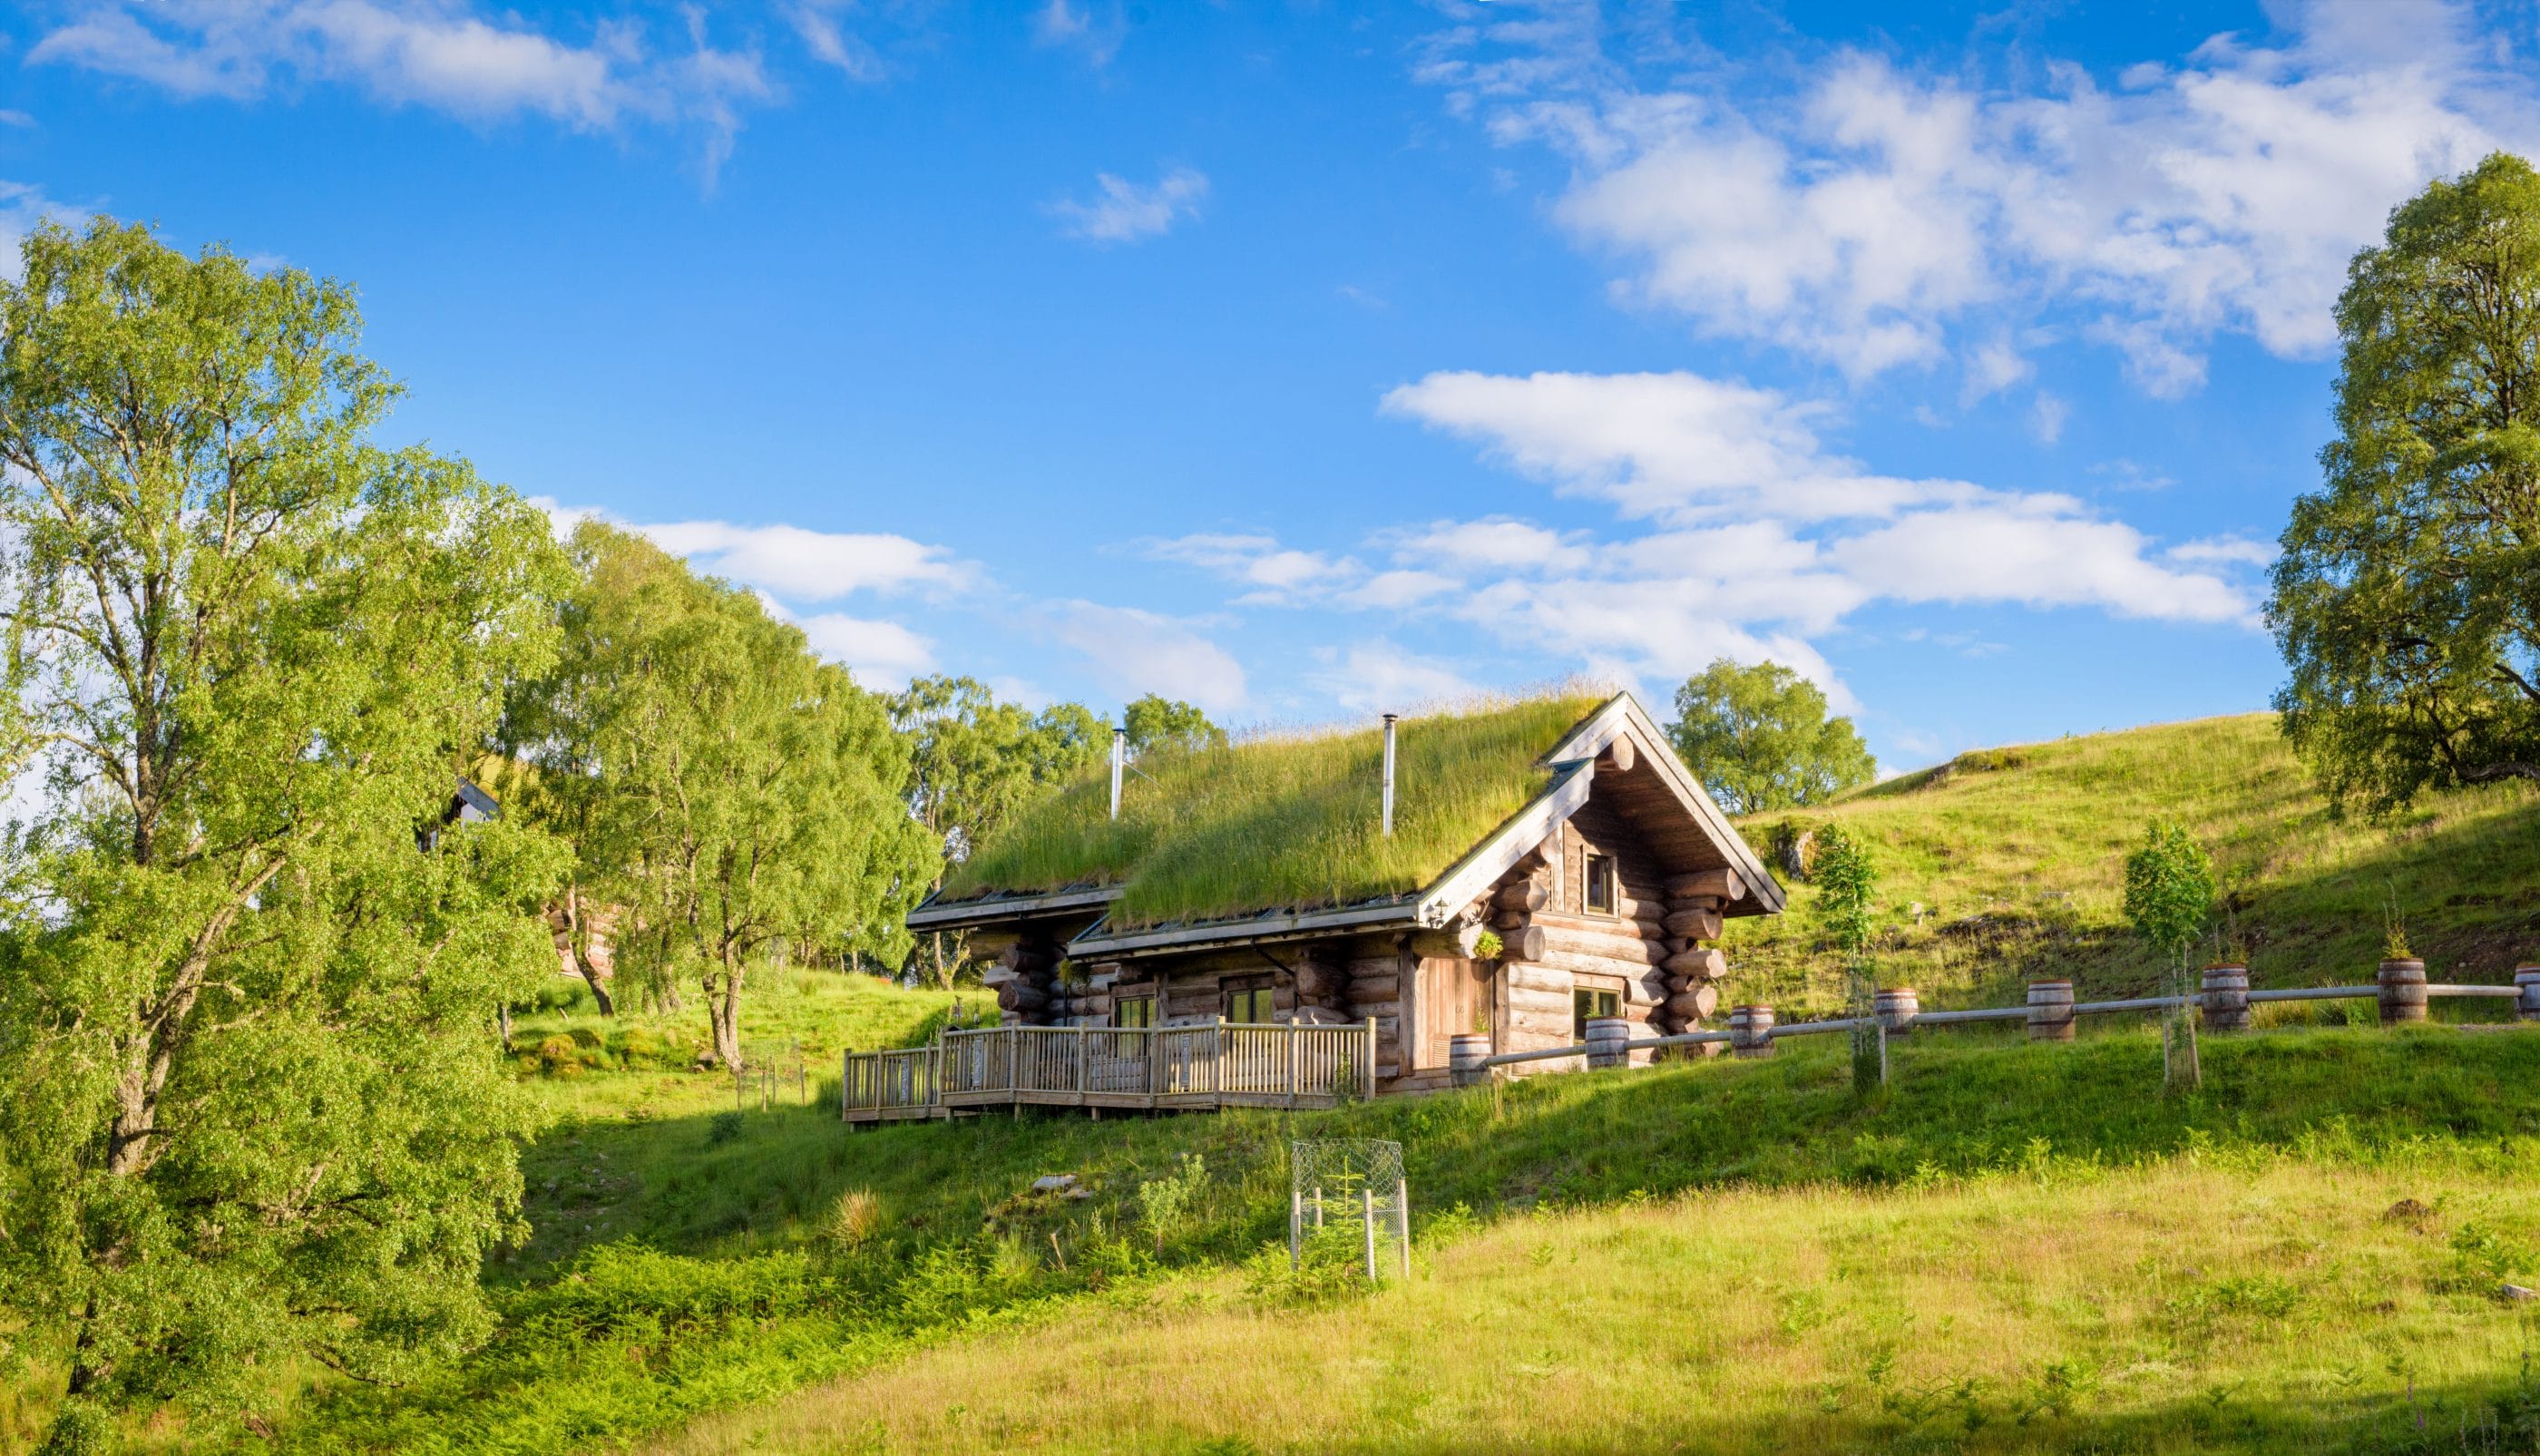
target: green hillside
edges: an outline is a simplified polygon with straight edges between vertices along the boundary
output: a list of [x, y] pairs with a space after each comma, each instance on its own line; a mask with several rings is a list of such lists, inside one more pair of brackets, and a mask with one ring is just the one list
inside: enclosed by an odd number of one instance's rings
[[2070, 975], [2086, 997], [2143, 991], [2157, 972], [2124, 930], [2122, 861], [2156, 815], [2184, 822], [2212, 854], [2257, 985], [2299, 986], [2368, 982], [2394, 899], [2410, 941], [2437, 979], [2505, 982], [2516, 961], [2540, 958], [2540, 794], [2514, 785], [2429, 797], [2415, 810], [2384, 825], [2334, 818], [2265, 713], [2169, 725], [1977, 752], [1860, 791], [1820, 810], [1757, 815], [1739, 826], [1795, 891], [1788, 915], [1730, 923], [1730, 998], [1824, 1010], [1840, 1002], [1829, 957], [1819, 951], [1810, 889], [1782, 870], [1774, 845], [1814, 826], [1837, 821], [1874, 845], [1882, 872], [1881, 984], [1915, 984], [1928, 1005], [2015, 1003], [2026, 978]]

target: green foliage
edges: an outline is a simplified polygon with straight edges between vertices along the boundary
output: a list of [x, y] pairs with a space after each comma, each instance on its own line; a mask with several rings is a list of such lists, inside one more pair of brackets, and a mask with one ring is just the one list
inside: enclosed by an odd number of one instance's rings
[[1873, 934], [1877, 889], [1876, 867], [1868, 844], [1836, 823], [1817, 832], [1810, 879], [1817, 893], [1815, 914], [1838, 948], [1849, 957], [1857, 957], [1868, 950]]
[[1185, 1153], [1180, 1157], [1176, 1171], [1162, 1178], [1141, 1181], [1137, 1193], [1141, 1223], [1154, 1238], [1156, 1251], [1161, 1255], [1167, 1234], [1173, 1232], [1207, 1191], [1208, 1177], [1204, 1161], [1199, 1153]]
[[1142, 757], [1117, 820], [1110, 819], [1107, 777], [1093, 773], [1018, 818], [946, 878], [948, 896], [1128, 882], [1111, 915], [1114, 925], [1133, 926], [1281, 907], [1308, 908], [1412, 892], [1427, 885], [1544, 788], [1550, 779], [1539, 758], [1599, 705], [1597, 699], [1566, 694], [1409, 719], [1399, 725], [1396, 832], [1380, 834], [1380, 731], [1374, 728], [1256, 739], [1221, 748], [1154, 751]]
[[2181, 824], [2155, 821], [2148, 827], [2142, 846], [2126, 859], [2124, 912], [2139, 938], [2166, 958], [2181, 958], [2204, 933], [2212, 917], [2215, 894], [2214, 873], [2210, 858]]
[[99, 220], [80, 236], [41, 226], [25, 241], [23, 279], [0, 283], [0, 517], [11, 714], [48, 762], [47, 792], [8, 867], [25, 895], [0, 910], [0, 1308], [69, 1339], [63, 1446], [75, 1445], [112, 1408], [232, 1401], [275, 1361], [312, 1360], [367, 1378], [396, 1379], [467, 1348], [492, 1324], [475, 1277], [485, 1247], [518, 1228], [516, 1142], [532, 1120], [494, 1057], [494, 1009], [529, 997], [554, 958], [532, 907], [564, 868], [557, 844], [505, 821], [442, 828], [454, 776], [489, 736], [505, 680], [543, 667], [555, 641], [544, 620], [563, 577], [544, 516], [452, 458], [370, 443], [396, 389], [355, 347], [360, 323], [350, 289], [289, 269], [261, 271], [217, 246], [189, 259], [138, 228]]
[[2295, 501], [2267, 612], [2292, 673], [2277, 699], [2286, 732], [2340, 804], [2358, 800], [2376, 815], [2406, 804], [2430, 788], [2540, 777], [2540, 176], [2525, 160], [2499, 153], [2456, 179], [2438, 179], [2391, 214], [2384, 245], [2358, 253], [2336, 312], [2344, 348], [2336, 400], [2337, 437], [2320, 454], [2326, 489]]
[[567, 800], [551, 821], [573, 835], [591, 895], [623, 908], [613, 936], [618, 968], [661, 992], [690, 977], [704, 990], [715, 1055], [728, 1066], [740, 1062], [739, 1009], [750, 961], [780, 938], [810, 958], [855, 946], [895, 960], [907, 948], [902, 917], [937, 877], [939, 841], [907, 808], [908, 744], [891, 728], [886, 704], [811, 654], [799, 628], [773, 620], [752, 592], [699, 578], [651, 543], [594, 520], [576, 527], [571, 549], [581, 577], [563, 614], [564, 651], [556, 671], [516, 693], [509, 728], [515, 758], [532, 766], [542, 801]]
[[1505, 949], [1504, 939], [1494, 931], [1485, 930], [1475, 938], [1474, 953], [1478, 959], [1487, 960], [1499, 958]]
[[1123, 717], [1127, 747], [1135, 755], [1157, 750], [1194, 751], [1226, 748], [1230, 736], [1194, 706], [1151, 693], [1127, 705]]
[[1829, 718], [1823, 692], [1786, 666], [1768, 661], [1745, 667], [1724, 657], [1678, 688], [1675, 697], [1676, 723], [1667, 729], [1679, 754], [1725, 810], [1741, 814], [1821, 803], [1875, 777], [1876, 765], [1849, 718]]
[[911, 814], [944, 840], [946, 862], [958, 864], [1018, 812], [1105, 757], [1109, 733], [1090, 710], [1075, 702], [1054, 705], [1035, 714], [1017, 704], [998, 702], [988, 688], [968, 677], [918, 677], [890, 701], [893, 724], [910, 741], [912, 759], [907, 795]]

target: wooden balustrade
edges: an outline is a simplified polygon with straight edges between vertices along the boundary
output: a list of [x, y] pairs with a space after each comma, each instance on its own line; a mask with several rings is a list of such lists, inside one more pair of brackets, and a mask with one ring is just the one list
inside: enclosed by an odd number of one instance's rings
[[1354, 1025], [1210, 1025], [1149, 1028], [1017, 1026], [944, 1032], [935, 1047], [845, 1055], [841, 1119], [853, 1122], [947, 1116], [953, 1110], [1028, 1104], [1142, 1109], [1235, 1106], [1321, 1107], [1375, 1092], [1376, 1033], [1373, 1021]]

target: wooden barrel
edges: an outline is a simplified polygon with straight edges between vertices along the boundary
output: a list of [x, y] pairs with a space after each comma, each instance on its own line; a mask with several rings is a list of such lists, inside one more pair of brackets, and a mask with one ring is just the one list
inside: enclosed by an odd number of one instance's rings
[[1913, 987], [1877, 990], [1874, 999], [1875, 1015], [1891, 1037], [1908, 1035], [1919, 1012], [1919, 996]]
[[2520, 994], [2517, 1004], [2518, 1018], [2524, 1021], [2540, 1021], [2540, 964], [2526, 964], [2515, 967], [2513, 980]]
[[1630, 1038], [1631, 1023], [1624, 1017], [1590, 1017], [1586, 1024], [1587, 1065], [1591, 1069], [1622, 1067], [1628, 1064], [1629, 1055], [1626, 1045]]
[[2072, 1041], [2075, 1036], [2074, 986], [2070, 980], [2031, 981], [2027, 987], [2027, 1020], [2028, 1038], [2033, 1041]]
[[2240, 1031], [2250, 1026], [2247, 968], [2239, 963], [2205, 967], [2202, 976], [2199, 1000], [2204, 1028], [2215, 1031]]
[[1449, 1065], [1451, 1080], [1457, 1085], [1473, 1085], [1487, 1080], [1489, 1069], [1483, 1068], [1480, 1063], [1492, 1054], [1490, 1033], [1485, 1032], [1454, 1033], [1449, 1040]]
[[2426, 1022], [2428, 1016], [2426, 965], [2421, 959], [2380, 961], [2376, 974], [2380, 1024], [2386, 1025]]
[[1768, 1058], [1775, 1054], [1775, 1045], [1768, 1034], [1775, 1023], [1774, 1009], [1769, 1005], [1741, 1005], [1730, 1008], [1729, 1027], [1732, 1053], [1739, 1058]]

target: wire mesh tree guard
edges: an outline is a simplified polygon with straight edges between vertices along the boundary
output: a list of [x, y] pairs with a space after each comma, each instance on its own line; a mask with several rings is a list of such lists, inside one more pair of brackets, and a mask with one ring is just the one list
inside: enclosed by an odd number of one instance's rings
[[1400, 1144], [1383, 1139], [1293, 1140], [1291, 1236], [1292, 1270], [1301, 1267], [1305, 1243], [1327, 1230], [1356, 1228], [1370, 1282], [1380, 1281], [1379, 1244], [1389, 1242], [1401, 1275], [1407, 1279], [1411, 1268], [1407, 1186]]
[[744, 1108], [754, 1090], [762, 1112], [771, 1106], [779, 1090], [790, 1085], [800, 1100], [808, 1102], [810, 1098], [807, 1069], [799, 1039], [776, 1042], [743, 1042], [741, 1062], [734, 1071], [736, 1105]]

